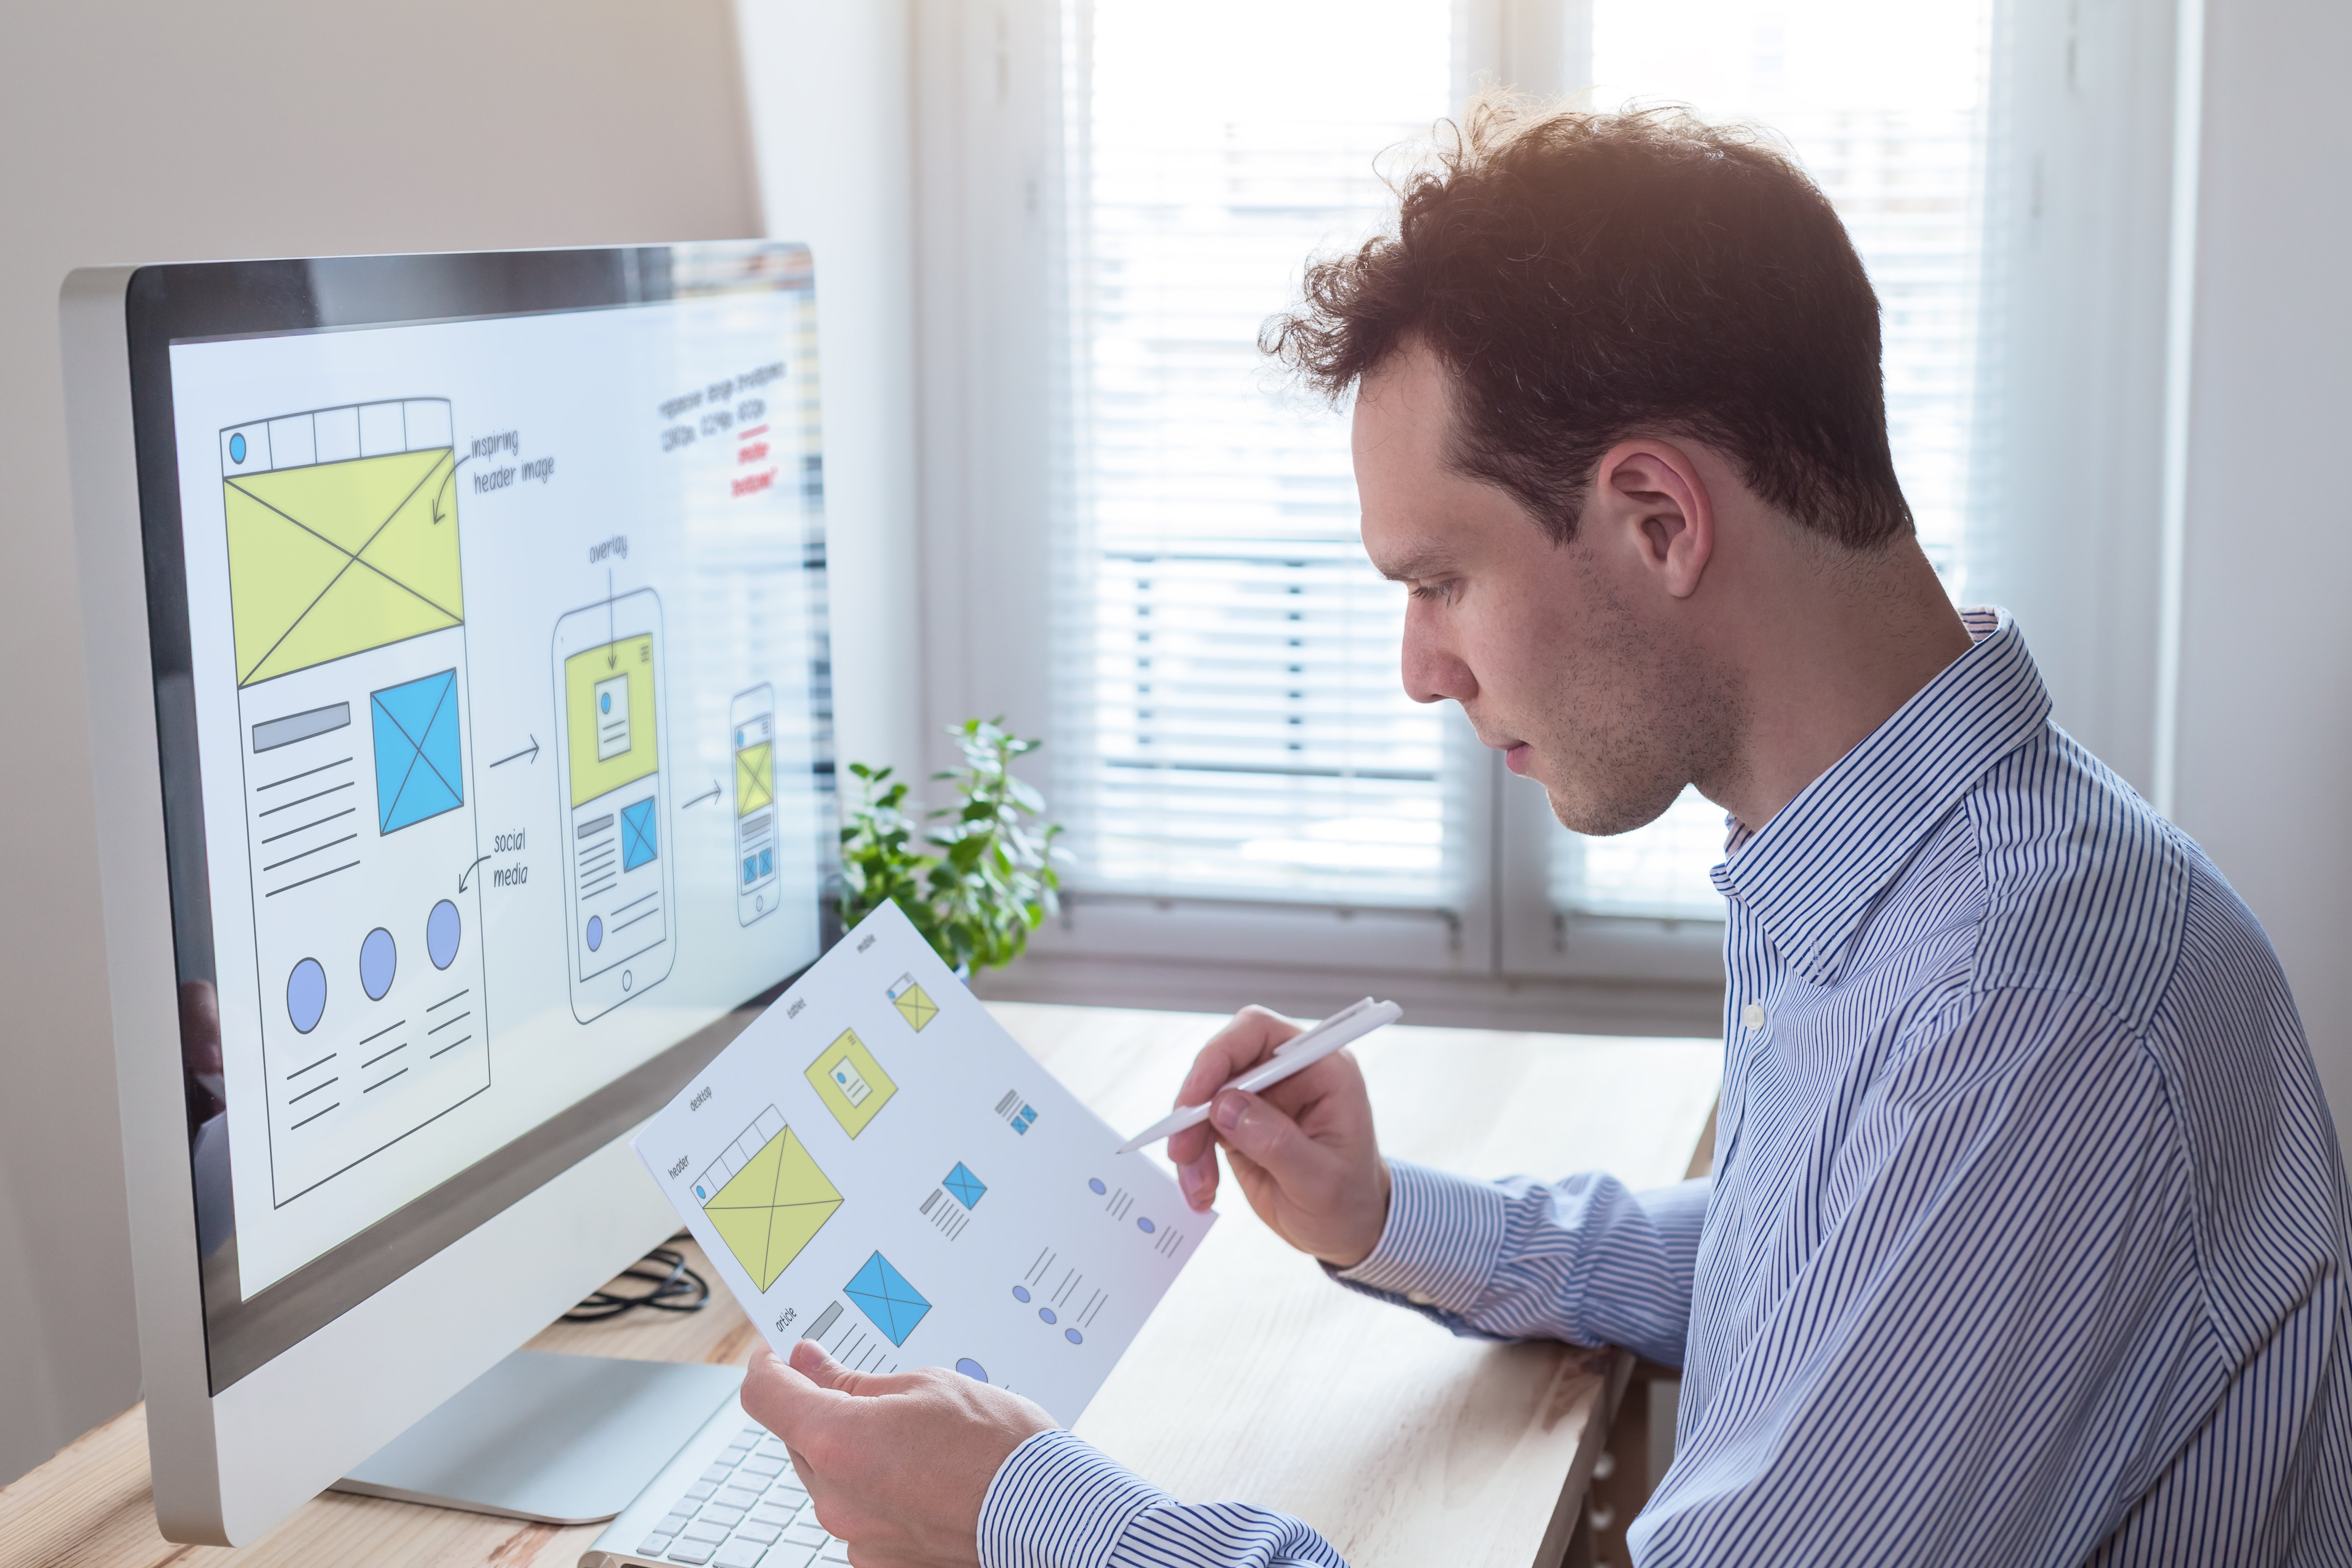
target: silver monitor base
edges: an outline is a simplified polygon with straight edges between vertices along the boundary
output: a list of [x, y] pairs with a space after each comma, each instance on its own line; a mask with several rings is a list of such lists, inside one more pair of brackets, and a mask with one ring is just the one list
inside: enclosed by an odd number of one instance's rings
[[331, 1489], [566, 1526], [604, 1521], [620, 1513], [723, 1404], [735, 1398], [745, 1373], [739, 1368], [515, 1351], [336, 1483]]

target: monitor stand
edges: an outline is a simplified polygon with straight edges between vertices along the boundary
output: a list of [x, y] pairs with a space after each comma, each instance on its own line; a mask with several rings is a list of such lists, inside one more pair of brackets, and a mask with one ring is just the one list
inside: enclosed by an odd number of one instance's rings
[[351, 1472], [330, 1489], [567, 1526], [605, 1521], [621, 1512], [721, 1405], [734, 1400], [744, 1375], [742, 1368], [515, 1351]]

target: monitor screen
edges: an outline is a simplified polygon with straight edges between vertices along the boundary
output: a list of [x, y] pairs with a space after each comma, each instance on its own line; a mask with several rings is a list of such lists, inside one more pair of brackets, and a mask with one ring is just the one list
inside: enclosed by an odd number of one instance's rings
[[729, 1021], [817, 956], [833, 829], [814, 311], [808, 252], [793, 246], [730, 246], [146, 269], [133, 289], [133, 373], [208, 1345], [215, 1390], [641, 1118], [724, 1040]]

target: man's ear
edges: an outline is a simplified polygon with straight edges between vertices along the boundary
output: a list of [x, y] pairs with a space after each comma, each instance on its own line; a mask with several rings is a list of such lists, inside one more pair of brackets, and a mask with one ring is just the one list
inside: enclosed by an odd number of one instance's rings
[[1713, 553], [1715, 521], [1707, 487], [1689, 457], [1673, 443], [1652, 438], [1635, 438], [1617, 444], [1598, 463], [1581, 533], [1597, 524], [1602, 536], [1593, 539], [1595, 545], [1622, 547], [1630, 551], [1666, 594], [1685, 599], [1696, 591]]

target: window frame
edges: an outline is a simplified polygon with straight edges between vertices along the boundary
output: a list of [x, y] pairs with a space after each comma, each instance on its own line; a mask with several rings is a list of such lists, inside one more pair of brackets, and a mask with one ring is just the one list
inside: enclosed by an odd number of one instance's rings
[[[2168, 220], [2171, 6], [2061, 17], [2010, 3], [1997, 12], [1987, 165], [1989, 247], [2001, 247], [2000, 321], [1987, 329], [1994, 408], [1979, 432], [2029, 477], [2072, 460], [2070, 443], [2092, 442], [2103, 474], [2068, 468], [2063, 504], [2027, 492], [1997, 499], [1982, 542], [1970, 532], [1972, 596], [2016, 606], [2030, 636], [2045, 620], [2042, 662], [2065, 722], [2146, 788], [2153, 724], [2153, 568], [2162, 439], [2160, 399], [2112, 377], [2162, 353], [2167, 256], [2157, 237]], [[1047, 626], [1067, 563], [1057, 561], [1053, 425], [1064, 409], [1055, 367], [1068, 348], [1056, 308], [1065, 153], [1060, 118], [1070, 69], [1062, 0], [914, 0], [919, 558], [906, 564], [919, 610], [927, 767], [955, 760], [942, 727], [972, 714], [1007, 714], [1024, 733], [1042, 733], [1056, 713]], [[1673, 1031], [1720, 1010], [1721, 922], [1555, 912], [1549, 895], [1549, 819], [1544, 801], [1471, 737], [1452, 714], [1446, 763], [1463, 795], [1463, 907], [1447, 913], [1096, 893], [1078, 886], [1014, 970], [983, 981], [990, 993], [1223, 1009], [1240, 986], [1307, 1008], [1346, 991], [1420, 996], [1422, 1018]], [[1455, 100], [1485, 79], [1554, 94], [1590, 78], [1589, 0], [1454, 0]], [[2080, 274], [2052, 265], [2058, 257], [2092, 258], [2116, 307], [2098, 313], [2071, 308]], [[2106, 388], [2084, 405], [2034, 390]], [[1050, 782], [1043, 755], [1025, 771], [1043, 787]], [[2092, 560], [2119, 563], [2123, 573], [2084, 573]]]

